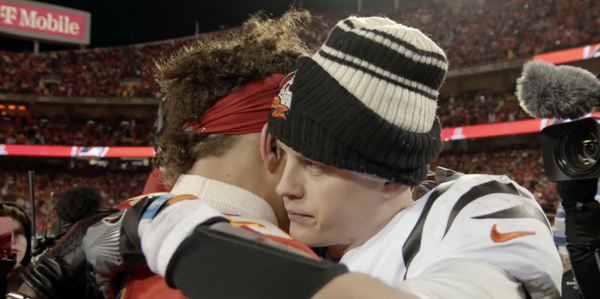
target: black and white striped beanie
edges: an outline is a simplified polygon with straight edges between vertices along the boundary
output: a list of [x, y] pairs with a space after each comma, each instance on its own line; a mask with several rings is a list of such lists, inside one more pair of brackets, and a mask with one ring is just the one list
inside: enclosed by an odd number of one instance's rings
[[427, 177], [429, 164], [437, 157], [441, 149], [441, 127], [436, 115], [438, 91], [444, 81], [448, 67], [447, 59], [442, 49], [420, 31], [397, 23], [389, 19], [377, 17], [364, 18], [350, 17], [338, 23], [332, 30], [323, 46], [313, 57], [303, 57], [298, 60], [296, 70], [285, 78], [280, 87], [280, 93], [274, 100], [268, 122], [270, 134], [308, 158], [335, 167], [413, 186], [418, 185]]

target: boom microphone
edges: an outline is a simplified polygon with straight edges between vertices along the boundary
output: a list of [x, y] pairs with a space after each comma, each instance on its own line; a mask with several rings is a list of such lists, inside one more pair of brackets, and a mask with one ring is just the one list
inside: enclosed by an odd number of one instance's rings
[[600, 104], [600, 82], [595, 75], [584, 69], [566, 65], [556, 66], [550, 63], [541, 61], [531, 61], [524, 64], [522, 76], [517, 81], [516, 93], [522, 108], [531, 116], [537, 118], [577, 119], [592, 111], [593, 107]]

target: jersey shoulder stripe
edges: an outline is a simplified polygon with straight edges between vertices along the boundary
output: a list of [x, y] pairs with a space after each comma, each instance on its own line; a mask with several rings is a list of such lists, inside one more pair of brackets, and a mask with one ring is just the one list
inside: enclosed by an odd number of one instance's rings
[[[452, 181], [441, 184], [431, 191], [421, 199], [419, 200], [427, 200], [422, 212], [418, 219], [416, 224], [403, 245], [402, 250], [402, 255], [407, 269], [420, 250], [424, 226], [428, 215], [435, 201], [451, 187], [455, 183]], [[404, 278], [405, 280], [408, 271], [405, 271]]]
[[[529, 195], [522, 192], [514, 185], [512, 181], [506, 182], [501, 182], [492, 178], [492, 180], [473, 186], [466, 192], [460, 196], [458, 200], [451, 209], [444, 233], [445, 236], [460, 212], [468, 205], [474, 201], [482, 197], [493, 194], [511, 194], [520, 197], [530, 198]], [[513, 212], [519, 212], [515, 210], [516, 211], [506, 214], [506, 216], [517, 215]], [[526, 214], [520, 214], [522, 219]], [[533, 218], [537, 218], [535, 214]], [[542, 217], [546, 217], [542, 215]]]

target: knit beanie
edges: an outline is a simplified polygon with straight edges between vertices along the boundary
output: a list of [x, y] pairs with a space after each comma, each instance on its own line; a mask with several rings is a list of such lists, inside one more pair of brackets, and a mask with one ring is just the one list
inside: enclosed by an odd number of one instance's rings
[[311, 57], [303, 57], [298, 60], [295, 71], [282, 80], [279, 94], [274, 100], [268, 122], [269, 132], [277, 139], [309, 159], [338, 168], [416, 187], [427, 177], [429, 165], [441, 151], [441, 127], [436, 115], [438, 93], [447, 73], [448, 61], [442, 49], [420, 31], [394, 22], [386, 18], [374, 17], [365, 18], [349, 17], [339, 23], [333, 28], [323, 46]]

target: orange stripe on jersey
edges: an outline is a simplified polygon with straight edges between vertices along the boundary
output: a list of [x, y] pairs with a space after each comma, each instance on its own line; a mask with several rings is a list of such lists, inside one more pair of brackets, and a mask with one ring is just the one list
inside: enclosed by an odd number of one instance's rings
[[183, 195], [179, 195], [172, 198], [168, 200], [165, 204], [168, 205], [172, 205], [172, 204], [186, 200], [196, 200], [199, 198], [193, 195], [185, 194]]
[[114, 207], [116, 209], [120, 210], [124, 210], [132, 206], [140, 200], [146, 197], [147, 196], [159, 196], [167, 193], [163, 192], [159, 192], [161, 193], [155, 193], [143, 195], [131, 198], [125, 201]]

